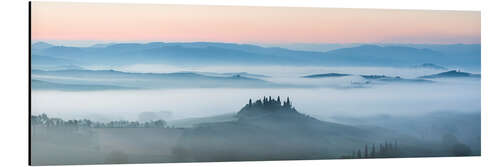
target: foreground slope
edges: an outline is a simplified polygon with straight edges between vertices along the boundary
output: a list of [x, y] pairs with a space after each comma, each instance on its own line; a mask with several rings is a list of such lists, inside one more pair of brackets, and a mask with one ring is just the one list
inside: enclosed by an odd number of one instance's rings
[[[229, 119], [225, 121], [209, 121], [205, 123], [201, 123], [191, 128], [178, 128], [169, 126], [168, 122], [159, 120], [148, 122], [124, 121], [113, 121], [106, 123], [93, 122], [89, 120], [70, 120], [66, 121], [56, 118], [49, 118], [45, 115], [31, 117], [31, 126], [32, 164], [37, 165], [86, 164], [113, 163], [141, 163], [186, 162], [235, 161], [250, 160], [283, 160], [357, 158], [453, 156], [471, 155], [466, 145], [459, 143], [449, 144], [457, 140], [451, 136], [446, 136], [445, 143], [423, 141], [396, 131], [376, 126], [356, 126], [322, 121], [299, 112], [292, 105], [289, 99], [282, 101], [279, 97], [275, 99], [266, 97], [254, 102], [250, 101], [235, 115], [235, 119]], [[373, 146], [374, 154], [361, 156], [361, 149]], [[358, 151], [358, 156], [354, 156], [354, 151]], [[380, 147], [375, 148], [380, 143]]]
[[302, 159], [320, 159], [339, 158], [345, 155], [349, 155], [355, 149], [367, 144], [382, 142], [386, 140], [402, 140], [401, 145], [408, 146], [408, 142], [419, 143], [415, 139], [401, 135], [396, 132], [374, 127], [368, 128], [363, 128], [322, 121], [299, 112], [293, 107], [288, 99], [282, 103], [278, 96], [278, 99], [266, 98], [262, 100], [258, 100], [254, 102], [250, 100], [237, 114], [238, 121], [200, 124], [198, 127], [186, 129], [175, 150], [176, 159], [183, 161], [231, 161], [254, 160], [279, 160]]

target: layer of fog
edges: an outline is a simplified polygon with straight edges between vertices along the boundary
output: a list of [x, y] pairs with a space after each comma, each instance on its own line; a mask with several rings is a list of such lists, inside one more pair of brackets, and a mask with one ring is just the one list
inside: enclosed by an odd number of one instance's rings
[[194, 117], [202, 117], [237, 112], [247, 103], [249, 98], [256, 99], [265, 96], [272, 96], [291, 97], [292, 103], [299, 111], [320, 118], [328, 118], [336, 115], [353, 116], [363, 116], [381, 114], [399, 115], [404, 114], [411, 115], [437, 111], [458, 111], [462, 112], [475, 111], [480, 111], [480, 84], [471, 82], [460, 83], [450, 82], [427, 84], [394, 84], [378, 85], [370, 88], [346, 89], [319, 88], [315, 89], [233, 89], [220, 88], [155, 90], [92, 91], [84, 92], [50, 91], [32, 91], [32, 114], [46, 113], [52, 116], [66, 119], [81, 118], [89, 118], [95, 120], [107, 121], [120, 119], [139, 120], [139, 114], [145, 112], [159, 112], [168, 113], [169, 117], [164, 119], [178, 119]]

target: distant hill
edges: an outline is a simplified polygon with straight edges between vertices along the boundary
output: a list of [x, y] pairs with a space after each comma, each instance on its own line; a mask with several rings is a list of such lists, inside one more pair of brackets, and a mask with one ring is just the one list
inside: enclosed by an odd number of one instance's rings
[[42, 70], [32, 70], [32, 74], [41, 75], [47, 75], [73, 77], [94, 77], [98, 78], [119, 77], [124, 77], [132, 79], [134, 78], [153, 79], [175, 78], [179, 79], [184, 78], [196, 78], [215, 79], [219, 79], [242, 80], [259, 80], [257, 79], [244, 77], [238, 74], [227, 76], [208, 76], [196, 73], [197, 72], [185, 72], [163, 73], [141, 73], [125, 72], [113, 70], [90, 70], [72, 69], [67, 70], [46, 71]]
[[51, 70], [75, 69], [84, 69], [78, 65], [76, 64], [81, 64], [81, 63], [77, 61], [72, 59], [55, 57], [47, 56], [42, 56], [34, 54], [32, 54], [31, 57], [31, 64], [32, 69]]
[[267, 78], [271, 76], [269, 76], [260, 74], [256, 74], [245, 72], [227, 73], [223, 73], [205, 72], [193, 72], [199, 74], [208, 76], [225, 77], [236, 76], [252, 78]]
[[68, 84], [56, 83], [32, 79], [31, 82], [31, 89], [38, 90], [53, 90], [74, 91], [79, 91], [110, 90], [114, 90], [133, 89], [137, 89], [135, 88], [129, 87], [125, 87], [110, 85], [101, 85], [81, 84]]
[[451, 71], [444, 72], [436, 74], [423, 76], [419, 77], [421, 78], [479, 78], [482, 76], [479, 74], [475, 74], [464, 72], [459, 71], [455, 70], [451, 70]]
[[398, 46], [389, 46], [367, 45], [361, 45], [361, 46], [349, 48], [344, 48], [333, 50], [326, 53], [336, 57], [336, 60], [343, 61], [359, 62], [362, 65], [374, 65], [381, 64], [395, 66], [400, 66], [406, 64], [410, 62], [414, 62], [435, 61], [442, 57], [441, 53], [428, 49], [419, 49], [410, 47]]
[[70, 69], [68, 70], [45, 71], [43, 70], [32, 70], [32, 78], [35, 79], [54, 83], [67, 84], [103, 85], [114, 85], [124, 87], [142, 88], [146, 89], [161, 88], [214, 88], [218, 87], [235, 88], [246, 88], [273, 87], [284, 86], [284, 85], [272, 83], [267, 81], [256, 78], [250, 78], [240, 74], [217, 76], [204, 75], [199, 73], [191, 72], [159, 73], [138, 73], [124, 72], [112, 70], [92, 70]]
[[[389, 45], [392, 46], [402, 46], [425, 49], [430, 49], [442, 53], [444, 58], [447, 58], [449, 62], [443, 62], [438, 64], [450, 66], [474, 66], [478, 67], [481, 63], [481, 44], [402, 44], [398, 45]], [[428, 61], [436, 63], [438, 62], [432, 61]]]
[[[392, 82], [397, 82], [416, 83], [429, 83], [433, 82], [433, 81], [422, 79], [421, 78], [413, 79], [404, 78], [397, 76], [395, 77], [383, 75], [358, 75], [362, 78], [367, 80], [369, 80], [362, 84], [368, 84], [372, 81]], [[303, 78], [327, 78], [332, 77], [336, 78], [337, 77], [351, 76], [354, 74], [350, 74], [330, 73], [325, 73], [323, 74], [315, 74], [311, 75], [303, 76]], [[361, 84], [362, 83], [355, 83], [357, 84]]]
[[54, 45], [44, 42], [37, 42], [32, 44], [31, 45], [31, 49], [39, 50], [40, 49], [46, 49], [54, 46]]
[[410, 79], [402, 78], [398, 76], [394, 77], [382, 75], [361, 75], [361, 77], [365, 79], [372, 80], [388, 82], [409, 82], [413, 83], [417, 82], [424, 83], [429, 83], [433, 82], [433, 81], [422, 79]]
[[[328, 66], [335, 65], [366, 66], [388, 66], [405, 67], [417, 64], [430, 63], [441, 64], [451, 66], [480, 66], [480, 53], [475, 49], [461, 49], [471, 54], [463, 54], [450, 51], [453, 49], [444, 49], [440, 48], [443, 52], [438, 51], [426, 48], [417, 48], [405, 46], [390, 46], [364, 45], [347, 48], [343, 48], [325, 52], [292, 50], [275, 47], [261, 47], [256, 45], [212, 42], [173, 43], [154, 42], [150, 43], [115, 43], [98, 45], [91, 47], [67, 47], [63, 46], [43, 47], [33, 47], [32, 54], [57, 58], [62, 58], [77, 61], [83, 64], [100, 65], [148, 64], [150, 63], [200, 65], [289, 65], [324, 65]], [[453, 46], [459, 50], [462, 47], [468, 47], [468, 45], [460, 46]]]
[[117, 43], [104, 43], [100, 44], [95, 44], [89, 47], [100, 48], [108, 47], [108, 46], [116, 44]]
[[337, 77], [350, 76], [350, 74], [333, 73], [332, 73], [327, 73], [323, 74], [316, 74], [303, 76], [303, 78], [318, 78], [333, 77]]
[[63, 58], [59, 58], [47, 56], [33, 55], [31, 55], [31, 61], [32, 65], [68, 65], [76, 62]]
[[425, 63], [423, 64], [412, 66], [412, 68], [422, 68], [429, 69], [442, 70], [446, 70], [449, 69], [443, 66], [438, 65], [430, 63]]

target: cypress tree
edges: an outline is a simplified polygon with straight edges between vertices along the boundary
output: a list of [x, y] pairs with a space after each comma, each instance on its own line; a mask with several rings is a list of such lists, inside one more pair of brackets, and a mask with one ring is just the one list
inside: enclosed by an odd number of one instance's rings
[[388, 145], [387, 141], [385, 141], [384, 150], [384, 152], [388, 152]]
[[382, 156], [384, 153], [384, 149], [382, 144], [381, 145], [380, 143], [379, 152]]
[[368, 158], [368, 148], [367, 144], [365, 144], [365, 148], [364, 157], [367, 158]]
[[395, 140], [395, 144], [394, 148], [396, 152], [399, 152], [398, 147], [397, 140]]
[[291, 103], [288, 97], [287, 96], [288, 105], [291, 106]]
[[373, 143], [371, 152], [370, 157], [375, 158], [375, 143], [374, 145]]

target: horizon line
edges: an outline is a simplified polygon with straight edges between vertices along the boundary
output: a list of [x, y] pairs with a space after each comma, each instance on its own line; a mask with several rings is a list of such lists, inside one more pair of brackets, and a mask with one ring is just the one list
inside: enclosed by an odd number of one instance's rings
[[103, 44], [109, 44], [132, 43], [140, 44], [157, 43], [216, 43], [233, 44], [246, 45], [244, 44], [253, 45], [258, 45], [262, 46], [271, 45], [371, 45], [431, 45], [481, 45], [481, 43], [465, 43], [461, 42], [453, 43], [436, 43], [430, 42], [426, 43], [422, 43], [400, 42], [402, 43], [394, 42], [363, 42], [343, 43], [339, 43], [303, 42], [284, 42], [280, 43], [264, 42], [236, 42], [214, 41], [171, 41], [149, 40], [139, 40], [121, 41], [117, 41], [109, 40], [111, 41], [103, 40], [32, 40], [31, 44], [39, 43], [40, 42], [47, 43], [53, 45], [59, 46], [74, 47], [90, 47], [94, 45]]

